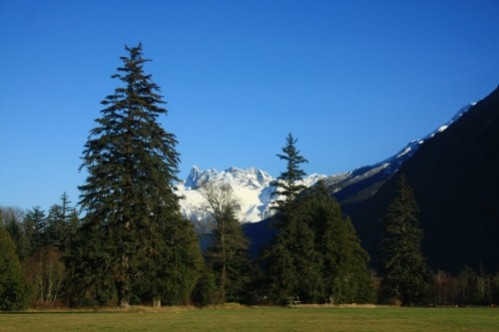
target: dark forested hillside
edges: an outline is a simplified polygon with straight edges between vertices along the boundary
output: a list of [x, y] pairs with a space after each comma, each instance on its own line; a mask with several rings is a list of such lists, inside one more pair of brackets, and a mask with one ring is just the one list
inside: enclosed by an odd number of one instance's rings
[[392, 196], [397, 178], [403, 173], [413, 190], [421, 211], [419, 218], [424, 232], [423, 251], [431, 268], [455, 272], [463, 269], [466, 264], [478, 270], [481, 266], [488, 272], [499, 272], [499, 88], [473, 107], [447, 129], [426, 141], [412, 157], [404, 163], [400, 170], [371, 198], [354, 204], [344, 204], [343, 209], [351, 218], [363, 242], [363, 246], [368, 250], [376, 267], [379, 261], [379, 222]]

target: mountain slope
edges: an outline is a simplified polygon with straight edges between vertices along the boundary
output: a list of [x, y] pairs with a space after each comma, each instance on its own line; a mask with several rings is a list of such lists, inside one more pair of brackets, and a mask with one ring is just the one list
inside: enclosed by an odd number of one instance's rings
[[[235, 199], [239, 202], [241, 209], [238, 217], [241, 222], [257, 222], [268, 217], [273, 213], [270, 209], [273, 199], [271, 195], [274, 189], [270, 184], [275, 179], [264, 171], [254, 168], [244, 170], [234, 167], [221, 171], [212, 169], [202, 170], [194, 166], [185, 181], [179, 183], [177, 194], [184, 198], [181, 202], [182, 213], [189, 219], [195, 221], [199, 227], [206, 218], [205, 200], [200, 191], [202, 184], [207, 181], [222, 182], [230, 187]], [[395, 173], [406, 160], [412, 157], [422, 143], [436, 134], [443, 131], [469, 109], [471, 105], [461, 109], [453, 119], [422, 139], [412, 141], [400, 151], [394, 155], [376, 164], [362, 167], [350, 172], [328, 176], [313, 174], [304, 179], [303, 184], [307, 187], [314, 184], [319, 180], [325, 180], [330, 191], [343, 205], [362, 201], [374, 195], [384, 182]]]
[[460, 109], [457, 113], [451, 120], [423, 138], [414, 140], [408, 143], [404, 148], [394, 155], [376, 164], [359, 168], [351, 172], [346, 173], [341, 176], [333, 176], [327, 179], [326, 182], [331, 193], [336, 199], [344, 205], [358, 203], [372, 197], [387, 180], [408, 160], [412, 157], [423, 143], [431, 139], [436, 135], [444, 131], [471, 108], [471, 104]]
[[422, 144], [412, 157], [404, 163], [397, 174], [386, 181], [375, 195], [363, 201], [343, 204], [344, 211], [349, 214], [366, 248], [374, 259], [375, 265], [379, 260], [379, 222], [393, 194], [397, 177], [404, 174], [412, 187], [421, 210], [420, 219], [425, 235], [423, 250], [431, 267], [457, 272], [466, 264], [478, 269], [481, 264], [487, 271], [499, 271], [499, 183], [499, 88], [492, 93], [478, 103], [447, 128]]
[[[340, 201], [344, 213], [350, 216], [364, 246], [368, 251], [376, 268], [380, 258], [379, 245], [379, 223], [393, 195], [396, 180], [400, 174], [405, 174], [407, 180], [413, 188], [421, 210], [420, 218], [424, 232], [423, 252], [432, 268], [455, 272], [461, 271], [466, 264], [478, 270], [482, 266], [486, 271], [499, 272], [499, 189], [499, 88], [477, 104], [466, 106], [450, 121], [422, 139], [411, 142], [397, 154], [377, 164], [360, 168], [350, 172], [326, 177], [315, 175], [308, 185], [321, 178], [325, 180], [332, 195]], [[271, 239], [274, 231], [269, 227], [270, 221], [257, 222], [268, 210], [270, 196], [262, 193], [271, 191], [270, 182], [272, 178], [264, 172], [256, 170], [240, 170], [232, 168], [222, 172], [193, 170], [190, 177], [179, 187], [179, 193], [188, 197], [183, 203], [184, 212], [195, 211], [201, 200], [191, 199], [199, 194], [199, 184], [208, 179], [229, 182], [241, 203], [252, 202], [242, 209], [240, 220], [255, 222], [245, 224], [244, 228], [251, 244], [251, 253], [254, 257]], [[193, 218], [203, 218], [195, 214]], [[249, 193], [254, 196], [248, 198]]]

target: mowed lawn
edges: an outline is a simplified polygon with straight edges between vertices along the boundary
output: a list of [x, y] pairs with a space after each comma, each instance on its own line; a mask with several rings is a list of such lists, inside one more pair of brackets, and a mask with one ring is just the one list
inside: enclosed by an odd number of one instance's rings
[[235, 331], [239, 332], [250, 331], [454, 331], [499, 331], [499, 309], [491, 308], [402, 308], [390, 307], [368, 308], [301, 308], [257, 307], [258, 308], [208, 309], [170, 308], [157, 310], [147, 309], [133, 309], [129, 311], [56, 311], [13, 313], [0, 313], [0, 331], [34, 331], [39, 332], [48, 331], [52, 332], [61, 331]]

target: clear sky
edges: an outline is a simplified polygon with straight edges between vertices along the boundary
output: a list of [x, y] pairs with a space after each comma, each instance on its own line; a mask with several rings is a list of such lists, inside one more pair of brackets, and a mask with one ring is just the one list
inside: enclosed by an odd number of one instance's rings
[[308, 173], [334, 174], [377, 162], [395, 153], [411, 140], [422, 137], [450, 119], [462, 106], [485, 97], [499, 84], [499, 0], [336, 1], [332, 0], [238, 0], [216, 1], [88, 0], [82, 1], [0, 0], [0, 205], [30, 208], [38, 205], [47, 210], [66, 191], [74, 204], [78, 201], [78, 185], [83, 184], [86, 174], [78, 171], [84, 145], [102, 107], [99, 103], [121, 83], [110, 78], [120, 64], [125, 45], [134, 46], [142, 42], [145, 57], [153, 60], [144, 69], [162, 89], [169, 113], [161, 120], [166, 129], [178, 137], [181, 156], [180, 177], [185, 178], [193, 165], [222, 170], [231, 166], [261, 168], [276, 177], [285, 166], [277, 157], [289, 131], [298, 139], [298, 148], [309, 161], [305, 168]]

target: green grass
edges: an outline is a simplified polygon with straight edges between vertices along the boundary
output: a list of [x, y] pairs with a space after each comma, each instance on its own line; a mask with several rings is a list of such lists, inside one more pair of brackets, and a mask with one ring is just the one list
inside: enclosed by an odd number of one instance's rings
[[392, 307], [370, 308], [287, 308], [275, 307], [241, 308], [230, 308], [199, 309], [173, 308], [156, 310], [143, 308], [133, 309], [129, 311], [56, 311], [9, 313], [0, 313], [0, 331], [34, 331], [39, 332], [48, 331], [52, 332], [63, 331], [235, 331], [239, 332], [250, 331], [454, 331], [499, 331], [499, 309], [487, 308], [398, 308]]

